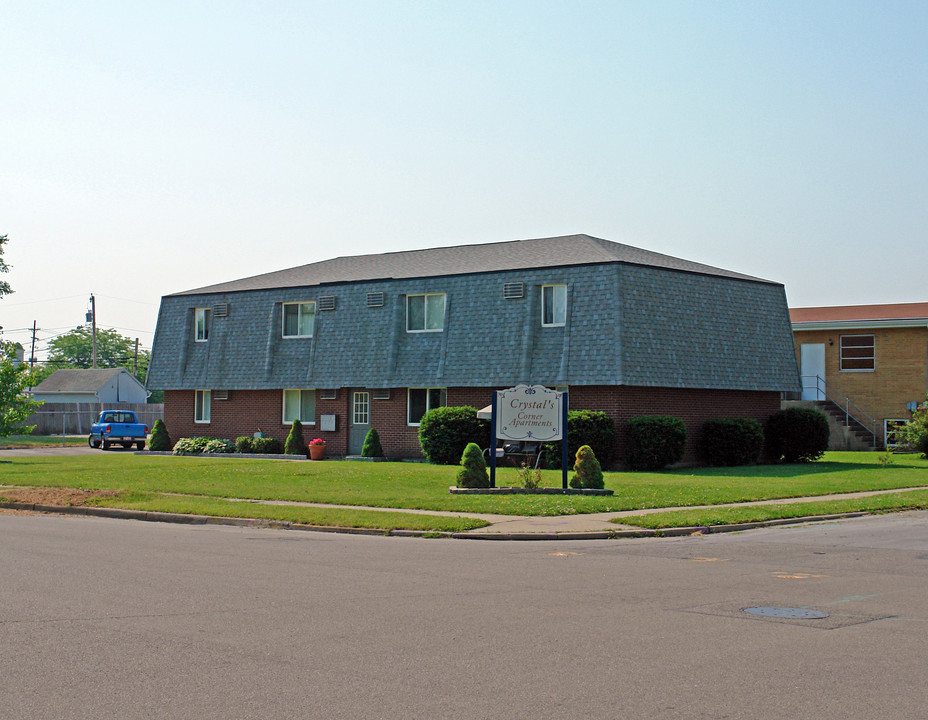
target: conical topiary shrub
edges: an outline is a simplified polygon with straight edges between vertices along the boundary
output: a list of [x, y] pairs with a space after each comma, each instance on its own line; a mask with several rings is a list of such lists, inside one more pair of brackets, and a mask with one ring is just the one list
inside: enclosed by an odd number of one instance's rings
[[368, 432], [365, 438], [361, 453], [362, 457], [383, 457], [384, 455], [377, 430], [372, 427]]
[[604, 483], [602, 469], [591, 447], [586, 444], [578, 449], [574, 466], [575, 473], [570, 480], [570, 486], [573, 488], [604, 489]]
[[151, 437], [149, 443], [149, 449], [152, 451], [170, 451], [172, 447], [172, 442], [164, 422], [159, 417], [155, 422], [152, 428]]
[[488, 474], [482, 451], [477, 443], [469, 443], [465, 448], [461, 461], [461, 467], [457, 475], [457, 486], [465, 488], [485, 488], [490, 486]]
[[296, 418], [292, 424], [291, 430], [286, 440], [284, 454], [307, 455], [307, 447], [303, 435], [301, 422]]

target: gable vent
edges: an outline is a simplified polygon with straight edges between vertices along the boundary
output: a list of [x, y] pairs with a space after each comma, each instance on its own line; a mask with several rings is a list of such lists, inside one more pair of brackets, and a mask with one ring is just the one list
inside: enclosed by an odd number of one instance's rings
[[508, 282], [504, 284], [504, 299], [520, 299], [524, 297], [524, 283], [520, 282]]
[[372, 400], [390, 400], [390, 389], [389, 388], [385, 389], [372, 389]]
[[228, 317], [229, 313], [229, 307], [228, 303], [220, 303], [213, 306], [212, 311], [213, 317]]
[[371, 292], [367, 294], [367, 307], [372, 308], [384, 307], [384, 292]]
[[215, 400], [220, 400], [224, 401], [229, 400], [230, 393], [229, 390], [212, 390], [212, 398]]
[[325, 400], [333, 400], [337, 399], [337, 389], [319, 389], [319, 395], [320, 399]]
[[336, 300], [335, 296], [323, 296], [318, 298], [318, 307], [320, 311], [328, 311], [335, 310], [336, 304]]

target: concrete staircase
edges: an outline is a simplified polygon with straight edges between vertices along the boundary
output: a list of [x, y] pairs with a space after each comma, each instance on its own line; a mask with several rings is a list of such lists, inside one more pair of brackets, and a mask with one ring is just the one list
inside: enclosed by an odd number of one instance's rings
[[845, 411], [837, 405], [830, 401], [785, 401], [781, 404], [783, 408], [792, 407], [804, 407], [816, 409], [822, 411], [828, 419], [830, 431], [828, 450], [844, 450], [867, 451], [877, 449], [883, 449], [882, 438], [878, 436], [875, 440], [872, 432], [852, 418], [847, 418]]

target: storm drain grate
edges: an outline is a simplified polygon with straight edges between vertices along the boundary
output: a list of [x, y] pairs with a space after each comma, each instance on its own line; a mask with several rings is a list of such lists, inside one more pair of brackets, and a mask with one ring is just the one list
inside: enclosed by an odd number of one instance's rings
[[742, 608], [743, 611], [750, 614], [766, 617], [794, 619], [820, 619], [827, 618], [830, 614], [819, 611], [806, 608], [766, 606], [748, 607]]

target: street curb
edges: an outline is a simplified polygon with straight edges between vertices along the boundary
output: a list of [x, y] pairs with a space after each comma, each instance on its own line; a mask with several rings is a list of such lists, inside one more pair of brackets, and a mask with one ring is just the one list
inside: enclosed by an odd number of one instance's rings
[[639, 529], [578, 532], [497, 533], [475, 533], [398, 529], [391, 530], [312, 525], [280, 520], [180, 514], [88, 506], [60, 506], [4, 501], [0, 501], [0, 508], [56, 514], [77, 515], [166, 523], [227, 526], [392, 537], [444, 538], [470, 540], [512, 541], [591, 540], [673, 537], [736, 532], [767, 527], [857, 518], [872, 514], [865, 511], [779, 519], [749, 523], [657, 529]]

